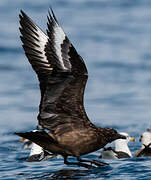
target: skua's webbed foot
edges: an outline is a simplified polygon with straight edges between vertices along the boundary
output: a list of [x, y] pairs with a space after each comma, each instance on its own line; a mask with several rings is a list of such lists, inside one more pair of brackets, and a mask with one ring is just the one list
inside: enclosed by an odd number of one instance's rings
[[80, 162], [86, 162], [91, 163], [91, 166], [93, 164], [97, 166], [103, 166], [108, 165], [110, 164], [106, 163], [94, 160], [82, 159], [79, 157], [77, 157], [77, 160]]
[[77, 162], [71, 162], [67, 161], [67, 158], [64, 158], [64, 164], [71, 165], [75, 165], [83, 167], [90, 169], [95, 168], [95, 166], [89, 165], [85, 163]]

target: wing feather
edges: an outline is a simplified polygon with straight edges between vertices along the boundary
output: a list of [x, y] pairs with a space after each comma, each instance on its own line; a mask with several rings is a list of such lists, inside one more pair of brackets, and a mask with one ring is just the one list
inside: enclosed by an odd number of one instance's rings
[[[69, 71], [73, 73], [75, 75], [81, 75], [86, 74], [87, 76], [87, 69], [83, 60], [79, 54], [77, 52], [73, 46], [64, 32], [62, 28], [59, 24], [56, 17], [55, 16], [53, 11], [51, 9], [51, 13], [49, 12], [47, 27], [48, 26], [47, 32], [48, 38], [49, 36], [48, 43], [46, 49], [46, 55], [48, 58], [51, 64], [52, 64], [57, 67], [60, 71]], [[54, 62], [53, 60], [53, 56], [55, 56], [56, 60]]]
[[20, 16], [19, 14], [20, 20], [20, 25], [21, 25], [20, 29], [21, 35], [21, 39], [23, 43], [23, 47], [26, 55], [33, 68], [36, 72], [40, 81], [40, 75], [43, 73], [47, 74], [51, 72], [52, 70], [51, 64], [49, 62], [46, 55], [45, 54], [45, 47], [48, 41], [48, 37], [47, 36], [25, 13], [22, 10]]
[[23, 47], [26, 55], [33, 68], [37, 74], [40, 82], [41, 98], [39, 109], [39, 114], [38, 116], [39, 124], [48, 129], [55, 130], [59, 126], [63, 124], [76, 124], [79, 120], [79, 124], [90, 123], [87, 116], [84, 108], [83, 99], [85, 87], [87, 80], [88, 76], [87, 69], [83, 60], [77, 52], [71, 43], [61, 27], [58, 22], [52, 10], [51, 9], [51, 14], [49, 11], [47, 35], [21, 10], [20, 21], [21, 26], [20, 30], [21, 34], [21, 39], [23, 43]]

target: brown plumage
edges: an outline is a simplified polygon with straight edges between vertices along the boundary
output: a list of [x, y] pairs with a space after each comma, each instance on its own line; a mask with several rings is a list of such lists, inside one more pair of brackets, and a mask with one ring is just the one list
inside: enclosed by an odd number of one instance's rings
[[[92, 162], [89, 160], [82, 160], [79, 156], [93, 152], [103, 147], [107, 144], [119, 138], [126, 138], [119, 134], [113, 128], [103, 128], [93, 125], [88, 118], [83, 105], [83, 98], [85, 87], [88, 77], [87, 69], [83, 60], [79, 55], [63, 31], [58, 22], [52, 10], [49, 14], [47, 35], [45, 35], [35, 23], [21, 10], [20, 21], [21, 26], [20, 30], [21, 34], [21, 38], [26, 55], [29, 61], [37, 75], [40, 83], [41, 99], [39, 108], [38, 123], [42, 126], [43, 130], [15, 134], [28, 139], [43, 147], [46, 150], [56, 154], [61, 154], [64, 158], [64, 163], [82, 165], [86, 167], [90, 167], [80, 162]], [[70, 163], [66, 160], [68, 156], [72, 156], [77, 157], [78, 163]], [[99, 162], [93, 161], [93, 164], [98, 165], [102, 165]]]

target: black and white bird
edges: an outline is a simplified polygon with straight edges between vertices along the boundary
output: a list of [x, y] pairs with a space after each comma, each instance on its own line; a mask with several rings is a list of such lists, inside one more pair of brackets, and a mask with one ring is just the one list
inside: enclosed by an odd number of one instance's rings
[[143, 132], [145, 133], [141, 133], [143, 134], [141, 135], [139, 140], [142, 144], [141, 148], [137, 151], [136, 151], [134, 156], [137, 157], [147, 157], [151, 156], [151, 132]]
[[[78, 165], [86, 167], [92, 167], [86, 163], [91, 163], [95, 166], [105, 165], [99, 161], [82, 159], [80, 156], [96, 151], [104, 147], [108, 143], [120, 138], [125, 139], [125, 136], [121, 135], [115, 130], [111, 128], [102, 128], [94, 125], [88, 118], [83, 105], [83, 99], [85, 87], [88, 77], [87, 69], [83, 60], [71, 43], [59, 24], [52, 10], [50, 11], [48, 19], [48, 24], [47, 35], [41, 30], [22, 10], [20, 16], [20, 25], [21, 39], [23, 43], [23, 47], [26, 55], [29, 61], [37, 75], [40, 83], [41, 99], [39, 109], [38, 121], [40, 126], [44, 129], [42, 130], [33, 131], [15, 134], [30, 140], [43, 148], [45, 151], [62, 155], [64, 159], [64, 163], [67, 164]], [[78, 162], [70, 162], [67, 160], [68, 156], [76, 157]]]
[[27, 139], [23, 138], [22, 138], [18, 141], [21, 143], [23, 143], [22, 148], [25, 149], [31, 149], [32, 147], [33, 142]]
[[128, 143], [131, 141], [135, 141], [135, 138], [134, 137], [130, 137], [127, 133], [123, 132], [119, 133], [127, 138], [125, 139], [119, 139], [115, 140], [115, 149], [111, 148], [113, 147], [104, 148], [100, 156], [100, 158], [105, 159], [116, 159], [127, 158], [131, 158], [132, 156], [131, 152], [128, 146]]
[[29, 162], [37, 161], [35, 162], [40, 161], [44, 161], [49, 159], [56, 158], [57, 156], [57, 155], [46, 151], [40, 146], [34, 143], [32, 143], [32, 147], [28, 158], [27, 159], [28, 163]]
[[23, 145], [23, 149], [30, 149], [29, 157], [27, 159], [28, 162], [38, 161], [42, 161], [54, 158], [58, 157], [57, 156], [56, 154], [53, 154], [44, 150], [43, 149], [42, 147], [38, 145], [27, 139], [23, 138], [18, 141], [24, 143]]

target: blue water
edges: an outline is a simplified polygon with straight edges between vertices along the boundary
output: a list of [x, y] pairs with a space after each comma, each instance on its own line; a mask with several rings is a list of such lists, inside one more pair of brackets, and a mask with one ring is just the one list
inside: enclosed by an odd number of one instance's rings
[[[63, 0], [59, 1], [41, 0], [34, 1], [28, 0], [0, 0], [0, 179], [80, 179], [109, 179], [113, 180], [130, 179], [145, 179], [147, 180], [151, 178], [151, 158], [131, 158], [131, 159], [107, 161], [110, 165], [108, 166], [89, 170], [82, 168], [64, 165], [62, 159], [57, 159], [33, 163], [25, 162], [30, 150], [23, 150], [20, 143], [18, 143], [18, 137], [12, 133], [16, 131], [24, 131], [34, 129], [37, 123], [36, 117], [38, 112], [38, 107], [40, 95], [37, 78], [30, 66], [21, 47], [18, 18], [19, 10], [23, 9], [42, 29], [46, 30], [46, 17], [49, 6], [52, 5], [54, 11], [65, 31], [79, 53], [84, 59], [89, 72], [89, 78], [86, 89], [85, 98], [85, 107], [88, 115], [92, 122], [103, 127], [113, 127], [119, 131], [123, 131], [128, 133], [136, 138], [136, 142], [128, 144], [133, 154], [136, 150], [140, 148], [139, 137], [151, 124], [151, 0], [113, 0]], [[100, 151], [85, 156], [91, 159], [96, 159], [100, 155]]]

